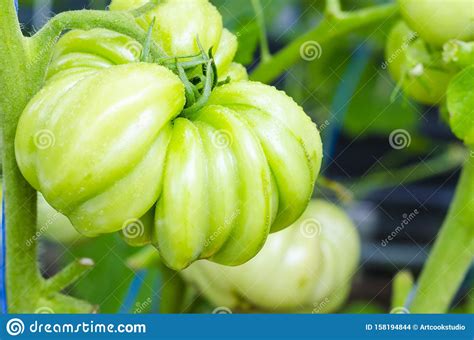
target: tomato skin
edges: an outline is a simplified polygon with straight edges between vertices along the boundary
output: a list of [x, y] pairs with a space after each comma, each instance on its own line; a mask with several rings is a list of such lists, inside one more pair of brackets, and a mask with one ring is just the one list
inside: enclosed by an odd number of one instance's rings
[[411, 28], [415, 31], [426, 41], [436, 46], [441, 46], [448, 41], [452, 39], [456, 39], [468, 41], [474, 39], [474, 13], [472, 0], [398, 0], [402, 16]]
[[[360, 252], [360, 243], [356, 228], [347, 216], [344, 211], [330, 203], [320, 200], [313, 200], [298, 221], [283, 231], [270, 235], [263, 249], [250, 261], [240, 266], [230, 267], [203, 261], [197, 262], [181, 272], [184, 279], [195, 285], [212, 304], [238, 310], [249, 305], [259, 310], [284, 312], [297, 310], [309, 312], [322, 301], [331, 298], [331, 303], [316, 312], [331, 312], [343, 301], [334, 302], [332, 297], [346, 291], [350, 285], [350, 278], [357, 266]], [[314, 226], [316, 230], [309, 230]]]
[[249, 79], [247, 71], [245, 67], [241, 64], [233, 62], [229, 67], [223, 74], [219, 74], [219, 76], [220, 80], [224, 80], [228, 78], [232, 81], [238, 81], [247, 80]]
[[219, 76], [225, 73], [229, 70], [233, 63], [232, 62], [234, 58], [237, 51], [238, 47], [237, 37], [228, 30], [224, 28], [214, 57], [214, 61], [215, 61]]
[[[254, 130], [261, 142], [265, 153], [271, 167], [274, 178], [279, 189], [279, 209], [272, 227], [272, 231], [276, 231], [294, 222], [303, 212], [306, 205], [313, 191], [307, 183], [314, 183], [321, 166], [322, 156], [322, 149], [320, 137], [310, 119], [296, 103], [282, 91], [278, 91], [273, 87], [255, 82], [243, 81], [229, 84], [214, 91], [208, 103], [222, 105], [236, 110]], [[288, 112], [293, 112], [289, 116]]]
[[[445, 96], [447, 85], [455, 73], [449, 69], [434, 69], [429, 66], [433, 58], [427, 51], [423, 41], [416, 37], [415, 33], [409, 29], [407, 25], [403, 22], [399, 22], [393, 28], [390, 33], [386, 46], [385, 57], [389, 72], [396, 81], [401, 83], [402, 88], [407, 95], [417, 101], [428, 105], [439, 104]], [[414, 75], [410, 73], [417, 68], [420, 68], [421, 74]]]

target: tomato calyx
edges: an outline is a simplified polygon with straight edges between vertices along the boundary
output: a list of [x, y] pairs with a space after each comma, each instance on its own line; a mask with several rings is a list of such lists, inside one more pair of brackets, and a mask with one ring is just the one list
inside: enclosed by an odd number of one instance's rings
[[200, 50], [198, 54], [186, 56], [171, 57], [161, 60], [161, 64], [176, 73], [184, 85], [185, 89], [186, 104], [181, 116], [189, 116], [196, 112], [205, 106], [214, 88], [229, 82], [229, 78], [221, 82], [218, 81], [218, 73], [216, 64], [213, 55], [213, 46], [206, 52], [199, 40], [198, 36], [196, 40]]

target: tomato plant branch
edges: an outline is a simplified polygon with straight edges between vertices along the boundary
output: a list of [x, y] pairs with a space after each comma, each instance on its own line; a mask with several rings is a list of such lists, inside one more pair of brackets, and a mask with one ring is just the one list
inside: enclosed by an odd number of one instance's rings
[[397, 169], [391, 169], [390, 171], [382, 170], [366, 174], [359, 180], [349, 186], [351, 191], [358, 197], [361, 198], [373, 191], [397, 186], [403, 184], [414, 182], [432, 177], [457, 169], [465, 162], [467, 155], [464, 147], [456, 145], [452, 145], [439, 154], [423, 162], [423, 164], [418, 163]]
[[455, 196], [452, 202], [445, 221], [439, 233], [430, 255], [418, 281], [418, 287], [410, 311], [414, 313], [443, 313], [447, 311], [472, 262], [474, 254], [474, 157], [470, 156], [465, 164], [457, 187]]
[[301, 46], [308, 41], [316, 41], [321, 45], [333, 39], [336, 39], [355, 30], [380, 21], [385, 20], [395, 15], [398, 11], [397, 5], [393, 4], [372, 7], [351, 12], [342, 12], [337, 16], [326, 15], [319, 25], [314, 28], [293, 41], [266, 61], [262, 61], [255, 69], [250, 79], [267, 83], [274, 81], [279, 75], [295, 63], [301, 58], [300, 53]]
[[78, 280], [79, 278], [90, 270], [91, 270], [94, 265], [93, 260], [88, 258], [83, 258], [78, 260], [71, 263], [50, 279], [46, 280], [45, 285], [45, 290], [49, 292], [57, 292], [62, 290], [66, 288], [70, 285]]
[[254, 9], [256, 15], [257, 21], [259, 28], [260, 41], [261, 55], [262, 61], [268, 61], [271, 57], [267, 35], [266, 27], [263, 10], [260, 0], [252, 0], [252, 5]]

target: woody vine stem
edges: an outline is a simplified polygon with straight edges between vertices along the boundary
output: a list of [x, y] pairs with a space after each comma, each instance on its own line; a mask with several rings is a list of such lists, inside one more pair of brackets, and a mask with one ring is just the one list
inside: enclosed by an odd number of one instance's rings
[[[14, 141], [18, 120], [26, 105], [43, 84], [48, 63], [57, 39], [64, 30], [77, 28], [86, 30], [98, 27], [110, 29], [129, 36], [142, 43], [146, 41], [147, 33], [135, 23], [135, 17], [154, 7], [154, 3], [148, 4], [137, 10], [128, 12], [115, 12], [86, 10], [65, 12], [54, 17], [39, 31], [31, 37], [23, 37], [13, 0], [0, 0], [0, 83], [0, 87], [4, 95], [0, 96], [0, 116], [3, 133], [3, 180], [5, 192], [6, 254], [6, 287], [9, 313], [35, 312], [38, 308], [48, 308], [57, 313], [83, 313], [92, 312], [95, 307], [86, 302], [61, 294], [60, 291], [72, 283], [91, 268], [93, 264], [89, 259], [82, 259], [69, 265], [54, 277], [45, 280], [40, 273], [37, 262], [36, 219], [36, 204], [37, 194], [25, 180], [17, 167], [14, 149]], [[328, 0], [326, 15], [318, 26], [296, 39], [273, 56], [264, 48], [264, 58], [251, 77], [262, 82], [270, 82], [290, 66], [298, 61], [300, 47], [305, 41], [315, 40], [322, 44], [326, 41], [337, 38], [360, 28], [386, 20], [396, 15], [398, 8], [394, 5], [382, 5], [350, 12], [342, 12], [338, 0]], [[456, 198], [440, 239], [446, 239], [446, 233], [456, 233], [459, 217], [466, 200], [472, 199], [474, 190], [468, 185], [474, 175], [474, 168], [472, 159], [466, 167]], [[443, 260], [442, 255], [454, 247], [442, 242], [428, 264], [429, 268]], [[155, 43], [151, 42], [150, 47], [151, 61], [158, 62], [166, 56]], [[431, 296], [427, 289], [413, 304], [422, 312]], [[467, 261], [464, 256], [456, 271], [454, 280], [461, 276]], [[420, 286], [433, 275], [430, 270], [422, 279]], [[443, 282], [436, 285], [435, 290], [447, 288]], [[254, 2], [257, 10], [262, 11], [258, 3]], [[450, 291], [460, 282], [453, 282]], [[456, 240], [452, 240], [451, 245], [456, 245], [457, 235]], [[459, 238], [467, 236], [459, 233]], [[446, 294], [446, 299], [452, 298]]]

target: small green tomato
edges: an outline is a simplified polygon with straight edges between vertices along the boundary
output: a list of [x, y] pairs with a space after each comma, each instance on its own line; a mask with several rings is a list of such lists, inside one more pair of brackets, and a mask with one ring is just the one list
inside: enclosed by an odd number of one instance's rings
[[390, 33], [386, 46], [385, 57], [386, 59], [385, 64], [394, 79], [401, 84], [402, 88], [407, 95], [415, 100], [425, 104], [431, 105], [438, 104], [444, 99], [448, 83], [455, 73], [441, 64], [441, 54], [433, 54], [428, 51], [423, 40], [419, 39], [415, 32], [411, 31], [405, 23], [399, 22], [393, 28]]

